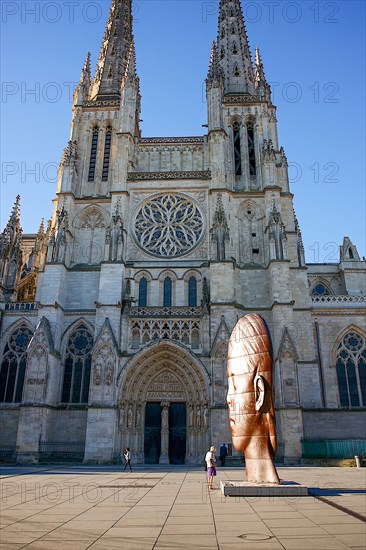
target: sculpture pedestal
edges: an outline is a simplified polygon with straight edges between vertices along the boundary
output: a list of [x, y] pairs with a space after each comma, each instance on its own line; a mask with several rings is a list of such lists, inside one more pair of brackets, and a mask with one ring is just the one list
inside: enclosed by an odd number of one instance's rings
[[279, 484], [261, 483], [256, 483], [237, 481], [228, 482], [226, 481], [220, 483], [221, 491], [224, 496], [260, 497], [279, 497], [308, 496], [308, 487], [289, 481], [283, 481]]

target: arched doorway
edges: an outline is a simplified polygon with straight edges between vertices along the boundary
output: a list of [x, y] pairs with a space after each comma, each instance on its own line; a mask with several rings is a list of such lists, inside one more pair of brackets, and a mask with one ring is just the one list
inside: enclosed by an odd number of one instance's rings
[[201, 461], [209, 443], [208, 375], [204, 367], [194, 355], [180, 344], [162, 341], [147, 346], [132, 358], [126, 365], [121, 375], [119, 405], [119, 433], [121, 447], [130, 446], [137, 463], [179, 464], [186, 463], [195, 464]]

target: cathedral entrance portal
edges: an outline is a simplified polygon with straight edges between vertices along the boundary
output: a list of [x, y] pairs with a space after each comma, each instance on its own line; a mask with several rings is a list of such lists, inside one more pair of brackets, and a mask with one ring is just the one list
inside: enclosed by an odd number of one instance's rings
[[202, 457], [209, 444], [208, 376], [198, 359], [180, 344], [161, 342], [149, 345], [131, 359], [122, 375], [119, 405], [119, 449], [130, 447], [135, 462], [151, 464], [196, 464], [202, 461]]
[[169, 410], [169, 454], [170, 464], [185, 464], [186, 446], [186, 403], [171, 403]]
[[146, 464], [184, 464], [186, 456], [186, 403], [170, 403], [168, 402], [156, 403], [147, 402], [145, 409], [144, 450], [144, 458]]
[[145, 422], [144, 445], [144, 462], [147, 464], [158, 464], [161, 452], [161, 408], [160, 403], [147, 403], [145, 410]]

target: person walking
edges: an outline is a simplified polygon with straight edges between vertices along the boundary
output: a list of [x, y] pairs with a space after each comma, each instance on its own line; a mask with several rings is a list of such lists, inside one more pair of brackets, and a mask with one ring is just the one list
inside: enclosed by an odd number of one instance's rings
[[215, 475], [216, 477], [216, 459], [215, 454], [216, 448], [213, 446], [211, 446], [209, 451], [206, 454], [205, 460], [207, 465], [207, 471], [208, 485], [211, 490], [213, 490], [213, 479]]
[[131, 461], [131, 456], [130, 449], [127, 447], [125, 450], [124, 454], [125, 466], [123, 470], [124, 472], [126, 469], [128, 465], [131, 473], [132, 472]]
[[223, 442], [220, 448], [220, 455], [219, 457], [221, 462], [221, 466], [224, 467], [225, 467], [226, 458], [228, 453], [228, 451], [227, 447]]

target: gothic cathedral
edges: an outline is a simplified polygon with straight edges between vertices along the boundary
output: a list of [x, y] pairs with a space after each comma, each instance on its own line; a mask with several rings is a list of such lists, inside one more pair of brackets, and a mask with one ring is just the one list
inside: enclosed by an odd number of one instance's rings
[[139, 126], [141, 102], [135, 58], [131, 0], [113, 0], [94, 78], [88, 54], [74, 96], [70, 140], [62, 155], [52, 219], [33, 236], [21, 233], [19, 196], [0, 239], [0, 454], [19, 462], [37, 462], [62, 456], [91, 462], [109, 462], [120, 458], [123, 447], [130, 446], [135, 463], [198, 464], [210, 444], [230, 443], [226, 398], [226, 361], [228, 338], [239, 316], [256, 311], [266, 319], [273, 340], [276, 415], [279, 446], [278, 459], [294, 463], [310, 452], [312, 442], [361, 440], [364, 436], [363, 422], [366, 403], [365, 262], [347, 236], [341, 245], [339, 264], [307, 264], [290, 189], [286, 154], [277, 137], [277, 118], [259, 49], [252, 58], [239, 0], [220, 0], [218, 37], [212, 46], [206, 85], [208, 115], [206, 135], [191, 137], [142, 137]]

